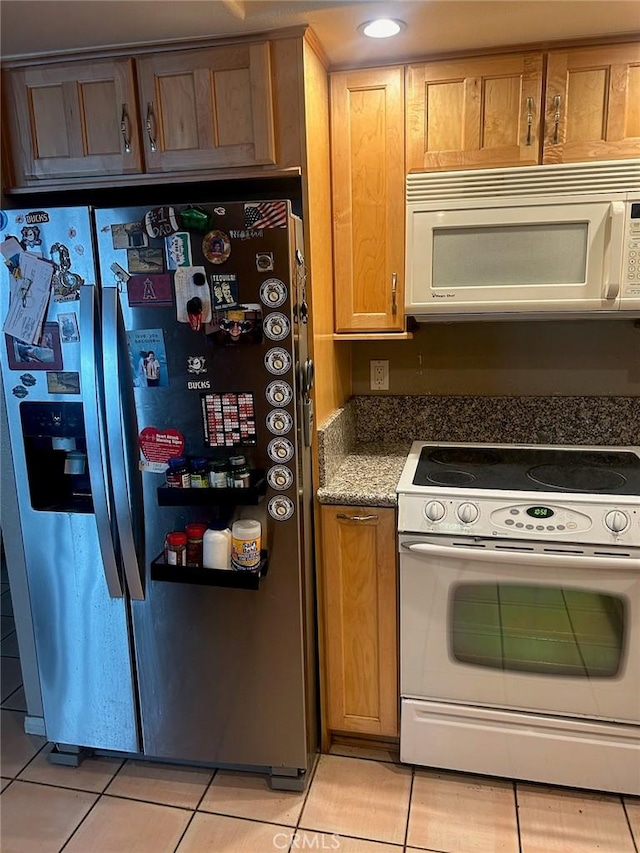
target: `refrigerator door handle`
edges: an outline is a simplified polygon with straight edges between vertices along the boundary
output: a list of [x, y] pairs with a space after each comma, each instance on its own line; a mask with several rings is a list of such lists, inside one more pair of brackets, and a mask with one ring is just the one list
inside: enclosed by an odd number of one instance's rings
[[111, 469], [115, 515], [122, 557], [130, 598], [144, 601], [145, 597], [133, 532], [133, 523], [129, 500], [129, 486], [127, 481], [121, 406], [119, 350], [119, 297], [118, 288], [106, 286], [103, 290], [103, 361], [107, 439]]
[[110, 519], [102, 439], [103, 431], [101, 427], [101, 401], [98, 393], [96, 351], [95, 341], [97, 305], [95, 285], [84, 284], [80, 289], [80, 326], [82, 330], [81, 341], [81, 376], [86, 437], [86, 447], [94, 511], [105, 578], [109, 593], [112, 598], [123, 598], [123, 592], [117, 565]]

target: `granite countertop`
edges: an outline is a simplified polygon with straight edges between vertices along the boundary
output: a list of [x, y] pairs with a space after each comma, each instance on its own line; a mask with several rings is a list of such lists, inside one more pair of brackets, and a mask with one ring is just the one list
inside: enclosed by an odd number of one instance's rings
[[334, 504], [395, 507], [397, 503], [396, 487], [412, 443], [408, 441], [391, 444], [359, 444], [347, 455], [335, 474], [326, 484], [317, 491], [318, 500], [322, 504]]

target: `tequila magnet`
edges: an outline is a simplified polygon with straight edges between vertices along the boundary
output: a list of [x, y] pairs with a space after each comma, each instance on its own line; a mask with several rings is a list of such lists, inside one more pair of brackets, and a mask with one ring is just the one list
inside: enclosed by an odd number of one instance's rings
[[211, 282], [213, 301], [213, 309], [217, 311], [220, 310], [226, 310], [238, 306], [238, 286], [235, 274], [211, 274]]

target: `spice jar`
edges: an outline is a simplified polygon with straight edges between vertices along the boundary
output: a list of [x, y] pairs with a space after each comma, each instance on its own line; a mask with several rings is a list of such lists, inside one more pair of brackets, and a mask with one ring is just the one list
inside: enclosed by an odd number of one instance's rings
[[207, 528], [206, 524], [193, 523], [186, 526], [186, 534], [187, 538], [186, 547], [186, 565], [193, 567], [201, 567], [203, 555], [203, 536]]
[[189, 469], [185, 457], [175, 457], [168, 460], [168, 468], [166, 472], [166, 485], [169, 487], [186, 488], [190, 487], [190, 478]]
[[209, 461], [205, 458], [194, 458], [190, 464], [190, 484], [191, 488], [209, 488]]
[[244, 455], [232, 456], [229, 461], [228, 484], [230, 488], [248, 488], [250, 483], [250, 473]]
[[209, 470], [209, 483], [211, 488], [226, 488], [228, 484], [227, 481], [227, 464], [223, 461], [215, 460], [210, 463]]
[[175, 531], [167, 534], [165, 541], [164, 554], [165, 563], [171, 565], [186, 566], [186, 556], [187, 536], [185, 532]]

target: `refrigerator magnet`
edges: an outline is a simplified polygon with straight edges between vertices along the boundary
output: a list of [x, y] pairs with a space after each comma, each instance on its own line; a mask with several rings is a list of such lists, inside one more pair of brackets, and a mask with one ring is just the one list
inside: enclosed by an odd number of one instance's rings
[[119, 288], [127, 282], [130, 277], [130, 273], [121, 266], [115, 262], [110, 265], [111, 272], [113, 272], [115, 281]]
[[42, 241], [39, 227], [34, 225], [24, 226], [21, 230], [22, 243], [25, 248], [31, 250], [42, 245]]
[[192, 265], [192, 256], [190, 236], [187, 232], [178, 232], [170, 236], [165, 239], [165, 247], [167, 259], [167, 266], [169, 270], [174, 270], [180, 267], [188, 267]]
[[16, 398], [22, 399], [28, 395], [27, 389], [22, 385], [17, 385], [12, 389], [12, 393]]
[[24, 386], [28, 387], [32, 387], [36, 385], [37, 379], [30, 373], [25, 373], [20, 376], [20, 380]]
[[147, 212], [144, 219], [144, 224], [147, 234], [153, 238], [164, 238], [178, 231], [180, 227], [179, 217], [174, 208], [169, 206], [160, 206]]
[[59, 326], [61, 342], [64, 343], [70, 343], [79, 342], [80, 339], [79, 330], [77, 319], [75, 312], [58, 314], [57, 320]]
[[142, 223], [138, 222], [130, 223], [117, 223], [110, 226], [113, 248], [119, 250], [134, 248], [148, 247], [148, 237], [143, 228]]
[[238, 286], [236, 274], [213, 274], [210, 276], [213, 301], [213, 311], [232, 309], [238, 305]]
[[48, 392], [52, 394], [80, 394], [80, 376], [78, 372], [64, 371], [54, 371], [46, 373]]
[[202, 250], [205, 257], [210, 263], [217, 264], [222, 264], [229, 258], [231, 251], [231, 244], [228, 235], [221, 231], [215, 230], [207, 233], [204, 237], [202, 243]]
[[287, 201], [265, 201], [263, 202], [244, 204], [245, 224], [246, 228], [262, 229], [277, 228], [285, 228], [287, 225]]
[[128, 303], [130, 307], [169, 307], [173, 305], [173, 298], [171, 284], [171, 278], [169, 274], [159, 275], [131, 275], [127, 282], [127, 291]]
[[169, 383], [166, 352], [164, 340], [164, 334], [162, 329], [141, 329], [127, 332], [130, 365], [132, 372], [134, 388], [168, 387]]
[[185, 442], [184, 435], [176, 429], [170, 428], [161, 430], [151, 426], [143, 429], [139, 434], [139, 444], [142, 457], [140, 461], [140, 470], [163, 472], [167, 467], [169, 459], [182, 456], [184, 452]]
[[128, 269], [130, 273], [160, 273], [164, 272], [164, 265], [162, 253], [162, 249], [146, 247], [147, 248], [131, 248], [127, 249]]
[[194, 331], [199, 331], [204, 323], [211, 322], [212, 314], [211, 295], [206, 278], [204, 267], [195, 266], [191, 267], [179, 267], [174, 274], [174, 282], [176, 297], [176, 314], [178, 322], [189, 323]]
[[[79, 299], [79, 290], [84, 281], [80, 276], [75, 273], [71, 272], [71, 260], [68, 248], [63, 244], [56, 242], [51, 246], [50, 254], [54, 267], [54, 271], [51, 279], [53, 286], [53, 297], [56, 302], [69, 301]], [[56, 263], [56, 254], [58, 259]]]
[[190, 205], [179, 212], [183, 227], [191, 231], [195, 231], [201, 233], [205, 233], [209, 227], [209, 215], [201, 208]]
[[274, 271], [274, 255], [270, 252], [263, 252], [261, 253], [256, 253], [256, 269], [261, 272]]

